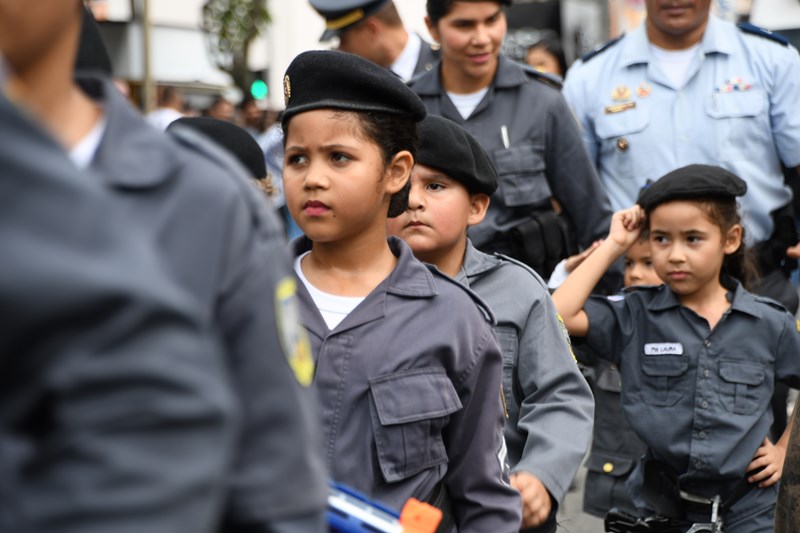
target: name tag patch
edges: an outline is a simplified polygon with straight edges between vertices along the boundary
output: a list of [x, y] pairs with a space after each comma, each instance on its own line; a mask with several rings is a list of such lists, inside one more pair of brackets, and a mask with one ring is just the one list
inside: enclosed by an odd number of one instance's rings
[[644, 347], [645, 355], [683, 355], [683, 347], [681, 343], [647, 343]]

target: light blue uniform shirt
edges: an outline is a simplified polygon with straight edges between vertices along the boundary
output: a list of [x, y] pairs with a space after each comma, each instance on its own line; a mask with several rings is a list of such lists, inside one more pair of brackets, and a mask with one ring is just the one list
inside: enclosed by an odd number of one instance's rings
[[606, 188], [614, 210], [634, 205], [640, 189], [648, 179], [655, 180], [672, 170], [693, 163], [720, 165], [747, 181], [748, 192], [743, 199], [744, 219], [751, 243], [768, 239], [774, 229], [770, 212], [787, 204], [793, 195], [784, 183], [780, 162], [791, 168], [800, 164], [800, 60], [796, 49], [765, 37], [745, 32], [711, 15], [697, 54], [691, 63], [683, 86], [674, 86], [652, 57], [644, 25], [586, 61], [579, 61], [568, 72], [563, 93], [582, 125], [584, 142]]

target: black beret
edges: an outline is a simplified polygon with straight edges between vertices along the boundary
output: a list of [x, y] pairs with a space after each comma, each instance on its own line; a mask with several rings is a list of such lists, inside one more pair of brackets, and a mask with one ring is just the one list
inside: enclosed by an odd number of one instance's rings
[[746, 193], [747, 185], [742, 179], [721, 167], [695, 164], [677, 169], [665, 175], [641, 192], [638, 201], [639, 205], [647, 212], [664, 203], [674, 200], [688, 200], [698, 198], [710, 198], [733, 199]]
[[420, 140], [420, 147], [417, 154], [416, 162], [436, 169], [462, 184], [472, 193], [480, 192], [489, 195], [493, 194], [498, 186], [498, 176], [491, 159], [475, 138], [453, 121], [434, 115], [429, 115], [419, 124]]
[[267, 174], [264, 152], [258, 144], [248, 132], [230, 122], [206, 117], [183, 117], [174, 121], [168, 126], [167, 131], [177, 127], [185, 126], [198, 131], [233, 154], [244, 166], [250, 173], [253, 178], [257, 180], [265, 178]]
[[301, 112], [327, 108], [351, 111], [374, 111], [405, 116], [416, 121], [422, 120], [427, 113], [421, 99], [390, 71], [356, 55], [338, 51], [308, 51], [297, 56], [288, 67], [284, 79], [284, 96], [286, 107], [282, 117], [282, 125], [286, 125], [291, 117]]
[[91, 73], [100, 74], [109, 77], [112, 75], [112, 65], [105, 45], [94, 17], [90, 9], [86, 6], [84, 9], [82, 27], [79, 41], [79, 45], [73, 70], [76, 73]]
[[380, 10], [385, 5], [392, 0], [310, 0], [311, 6], [326, 19], [326, 28], [320, 39], [323, 43], [339, 35], [349, 28]]

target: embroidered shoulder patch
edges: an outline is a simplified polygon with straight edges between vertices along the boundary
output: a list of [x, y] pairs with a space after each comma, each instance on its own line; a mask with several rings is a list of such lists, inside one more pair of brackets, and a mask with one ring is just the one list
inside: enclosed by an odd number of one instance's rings
[[302, 386], [307, 387], [311, 384], [314, 376], [315, 367], [311, 351], [311, 347], [306, 332], [300, 324], [300, 319], [298, 303], [296, 297], [296, 291], [297, 287], [295, 279], [291, 277], [286, 277], [279, 282], [275, 293], [275, 309], [279, 336], [284, 352], [297, 380]]

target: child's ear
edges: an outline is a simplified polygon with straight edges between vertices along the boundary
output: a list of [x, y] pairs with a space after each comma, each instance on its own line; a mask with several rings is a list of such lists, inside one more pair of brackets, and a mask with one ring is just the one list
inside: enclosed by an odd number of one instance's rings
[[392, 195], [398, 192], [404, 187], [410, 176], [414, 163], [414, 159], [410, 152], [404, 150], [399, 152], [395, 155], [387, 166], [386, 173], [387, 177], [386, 190], [388, 194]]
[[723, 250], [726, 255], [736, 252], [739, 248], [742, 242], [742, 237], [743, 231], [741, 225], [737, 224], [729, 229], [724, 239], [723, 246]]
[[484, 193], [474, 193], [470, 195], [470, 210], [467, 222], [469, 226], [477, 225], [484, 220], [490, 201], [490, 197]]

